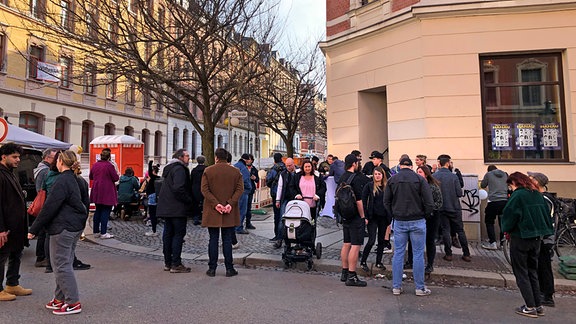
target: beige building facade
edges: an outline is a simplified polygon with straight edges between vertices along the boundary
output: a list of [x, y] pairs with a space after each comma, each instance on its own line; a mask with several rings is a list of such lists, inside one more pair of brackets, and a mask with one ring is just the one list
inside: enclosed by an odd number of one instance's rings
[[548, 188], [562, 196], [576, 197], [576, 58], [576, 1], [477, 1], [327, 0], [327, 36], [322, 45], [327, 65], [327, 93], [328, 153], [343, 156], [358, 147], [367, 157], [372, 150], [387, 151], [388, 165], [396, 165], [400, 154], [407, 153], [413, 158], [418, 154], [426, 154], [432, 165], [437, 156], [444, 153], [451, 155], [456, 166], [465, 173], [483, 176], [489, 163], [509, 172], [539, 171], [549, 176], [551, 183]]

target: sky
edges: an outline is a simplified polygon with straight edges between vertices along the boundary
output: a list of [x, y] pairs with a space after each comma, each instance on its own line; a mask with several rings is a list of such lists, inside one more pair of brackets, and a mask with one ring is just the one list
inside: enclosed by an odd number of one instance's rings
[[326, 9], [326, 0], [280, 0], [279, 15], [286, 23], [283, 34], [280, 39], [279, 47], [283, 48], [289, 44], [296, 44], [312, 46], [319, 40], [325, 39]]

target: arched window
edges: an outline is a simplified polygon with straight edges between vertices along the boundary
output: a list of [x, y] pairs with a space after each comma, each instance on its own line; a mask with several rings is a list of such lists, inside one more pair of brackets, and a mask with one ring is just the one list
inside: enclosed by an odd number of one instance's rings
[[234, 135], [233, 140], [233, 151], [236, 156], [238, 153], [238, 139], [237, 135]]
[[193, 131], [192, 133], [192, 137], [191, 144], [192, 142], [191, 152], [191, 156], [192, 158], [196, 158], [197, 154], [197, 135], [196, 131]]
[[[184, 129], [183, 131], [182, 142], [183, 143], [182, 146], [184, 149], [188, 150], [189, 137], [189, 133], [188, 129]], [[192, 156], [191, 158], [193, 158]]]
[[178, 146], [179, 130], [177, 127], [174, 127], [173, 130], [172, 144], [172, 148], [173, 152], [177, 151], [178, 150]]
[[93, 132], [94, 124], [91, 120], [86, 120], [82, 122], [81, 144], [81, 145], [85, 152], [89, 152], [90, 146], [91, 145], [89, 145], [93, 138]]
[[238, 153], [239, 155], [244, 153], [243, 146], [243, 136], [239, 136], [239, 151]]
[[36, 133], [41, 133], [40, 124], [40, 117], [37, 115], [25, 112], [21, 112], [20, 114], [19, 121], [19, 127]]
[[223, 137], [222, 135], [218, 135], [217, 140], [217, 148], [223, 148]]
[[115, 135], [115, 125], [111, 123], [106, 123], [104, 127], [104, 135]]
[[59, 117], [56, 119], [55, 126], [55, 139], [65, 142], [68, 142], [69, 132], [69, 128], [70, 122], [68, 118], [64, 117]]
[[124, 134], [126, 135], [133, 136], [134, 134], [134, 128], [130, 126], [126, 126], [124, 129]]
[[155, 132], [154, 147], [154, 156], [161, 156], [162, 154], [162, 133], [161, 131], [157, 131]]
[[143, 129], [141, 133], [142, 133], [141, 139], [144, 144], [143, 143], [144, 151], [144, 155], [147, 156], [149, 155], [149, 141], [150, 133], [148, 129]]

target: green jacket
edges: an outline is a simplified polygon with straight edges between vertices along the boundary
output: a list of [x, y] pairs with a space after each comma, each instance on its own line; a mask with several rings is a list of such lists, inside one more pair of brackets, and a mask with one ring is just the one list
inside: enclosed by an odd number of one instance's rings
[[545, 202], [542, 194], [537, 191], [531, 191], [524, 188], [518, 188], [511, 195], [503, 211], [502, 224], [502, 231], [506, 232], [515, 237], [526, 238], [542, 237], [553, 234], [553, 228], [548, 205]]

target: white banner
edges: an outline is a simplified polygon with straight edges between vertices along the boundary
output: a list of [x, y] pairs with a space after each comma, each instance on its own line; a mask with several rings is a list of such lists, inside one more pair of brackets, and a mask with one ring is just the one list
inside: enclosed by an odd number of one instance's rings
[[37, 62], [37, 79], [43, 80], [49, 82], [58, 82], [60, 81], [61, 73], [61, 67], [60, 65], [56, 65], [44, 62]]

